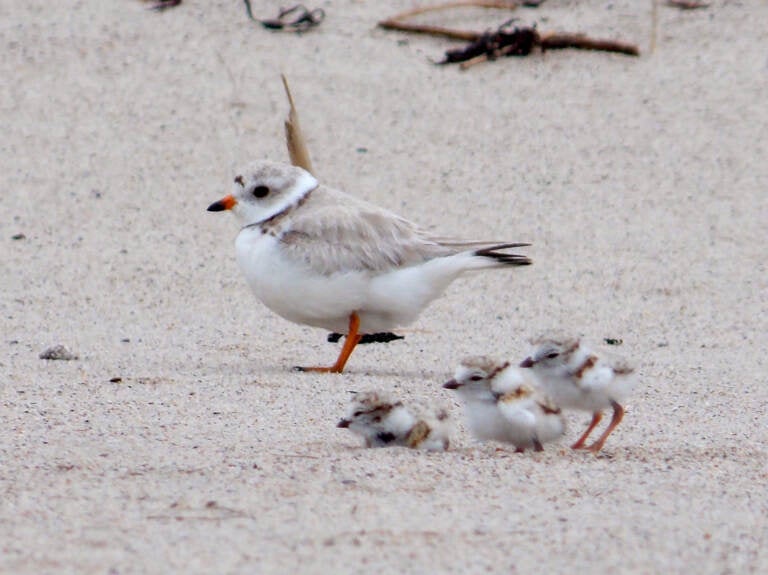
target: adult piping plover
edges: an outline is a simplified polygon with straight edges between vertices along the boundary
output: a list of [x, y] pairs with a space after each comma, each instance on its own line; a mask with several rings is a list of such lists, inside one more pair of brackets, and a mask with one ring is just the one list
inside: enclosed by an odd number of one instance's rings
[[253, 292], [272, 311], [293, 322], [323, 328], [348, 335], [334, 366], [297, 368], [306, 371], [342, 372], [347, 360], [363, 334], [386, 332], [411, 323], [430, 302], [439, 296], [458, 275], [467, 270], [521, 266], [532, 263], [527, 257], [503, 251], [530, 244], [452, 240], [435, 237], [393, 213], [318, 183], [310, 173], [296, 166], [268, 161], [256, 161], [243, 168], [234, 179], [233, 193], [210, 205], [208, 211], [232, 210], [242, 225], [236, 240], [237, 260]]
[[478, 439], [499, 441], [513, 444], [519, 453], [530, 447], [537, 451], [543, 451], [543, 444], [558, 438], [565, 432], [565, 422], [560, 410], [537, 386], [530, 374], [513, 366], [508, 362], [501, 363], [484, 356], [465, 358], [456, 370], [453, 379], [444, 384], [443, 388], [456, 390], [465, 405], [465, 412], [470, 430]]
[[384, 394], [378, 392], [368, 391], [354, 394], [349, 414], [336, 425], [340, 428], [348, 428], [354, 433], [363, 437], [367, 447], [405, 446], [410, 448], [434, 451], [443, 451], [449, 447], [448, 413], [441, 409], [433, 413], [426, 410], [418, 410], [404, 406], [402, 402], [393, 400]]
[[585, 449], [596, 453], [601, 450], [607, 438], [621, 421], [625, 411], [620, 403], [633, 389], [635, 382], [634, 369], [624, 360], [598, 356], [576, 338], [562, 337], [544, 337], [532, 342], [535, 348], [532, 354], [521, 363], [519, 367], [530, 368], [539, 377], [542, 387], [560, 407], [589, 411], [593, 414], [592, 421], [586, 430], [571, 447], [575, 449], [583, 448], [587, 438], [602, 419], [602, 411], [610, 407], [614, 408], [612, 420], [598, 440]]

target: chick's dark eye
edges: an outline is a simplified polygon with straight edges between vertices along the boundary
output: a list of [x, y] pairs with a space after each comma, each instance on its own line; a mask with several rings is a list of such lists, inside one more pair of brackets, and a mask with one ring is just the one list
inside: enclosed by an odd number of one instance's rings
[[266, 197], [269, 193], [269, 188], [265, 186], [259, 186], [255, 187], [252, 193], [254, 197], [258, 198], [262, 198]]
[[483, 379], [482, 376], [478, 375], [474, 375], [469, 378], [472, 381], [480, 381]]
[[549, 359], [553, 359], [557, 357], [558, 357], [559, 353], [555, 352], [552, 352], [548, 354], [545, 356]]

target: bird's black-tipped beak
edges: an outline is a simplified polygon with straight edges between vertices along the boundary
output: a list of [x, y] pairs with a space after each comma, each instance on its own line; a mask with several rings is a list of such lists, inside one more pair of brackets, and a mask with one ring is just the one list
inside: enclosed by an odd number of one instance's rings
[[337, 424], [337, 428], [347, 428], [351, 425], [351, 421], [347, 419], [341, 419]]
[[535, 362], [532, 358], [532, 357], [528, 357], [522, 361], [519, 365], [519, 367], [524, 368], [532, 368]]
[[452, 379], [447, 382], [443, 384], [443, 388], [455, 390], [462, 386], [461, 385], [461, 384], [454, 379]]
[[228, 210], [232, 209], [236, 205], [237, 201], [232, 195], [228, 195], [220, 200], [213, 203], [207, 208], [207, 211], [216, 212]]

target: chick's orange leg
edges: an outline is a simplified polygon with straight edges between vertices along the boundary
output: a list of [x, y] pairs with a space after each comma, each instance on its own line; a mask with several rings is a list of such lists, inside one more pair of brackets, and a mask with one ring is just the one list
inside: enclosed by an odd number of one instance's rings
[[327, 367], [296, 367], [296, 371], [311, 372], [342, 373], [346, 363], [362, 336], [359, 332], [360, 322], [358, 314], [354, 312], [350, 315], [349, 322], [349, 329], [344, 344], [334, 365]]
[[587, 448], [588, 450], [594, 453], [600, 452], [607, 438], [619, 424], [623, 418], [625, 412], [622, 406], [613, 400], [611, 404], [614, 410], [612, 419], [609, 425], [597, 441]]
[[586, 430], [578, 440], [570, 447], [573, 449], [579, 449], [584, 448], [584, 444], [591, 433], [594, 429], [600, 422], [602, 418], [602, 414], [599, 412], [595, 412], [593, 415], [592, 421]]

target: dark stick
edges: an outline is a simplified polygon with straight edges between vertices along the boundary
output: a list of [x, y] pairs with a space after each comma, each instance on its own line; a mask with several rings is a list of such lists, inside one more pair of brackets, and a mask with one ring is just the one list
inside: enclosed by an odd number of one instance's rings
[[399, 21], [393, 18], [379, 22], [378, 26], [384, 29], [394, 30], [428, 35], [472, 42], [477, 40], [482, 34], [477, 32], [457, 30], [436, 26], [420, 24], [413, 24]]
[[666, 5], [668, 6], [677, 8], [683, 10], [693, 10], [707, 8], [711, 4], [698, 1], [690, 0], [667, 0]]
[[554, 33], [541, 35], [540, 44], [542, 50], [574, 48], [578, 49], [602, 51], [624, 54], [634, 56], [639, 56], [640, 52], [638, 47], [634, 45], [618, 41], [599, 39], [594, 39], [582, 34]]
[[248, 17], [253, 21], [257, 22], [261, 22], [253, 16], [250, 0], [244, 0]]

